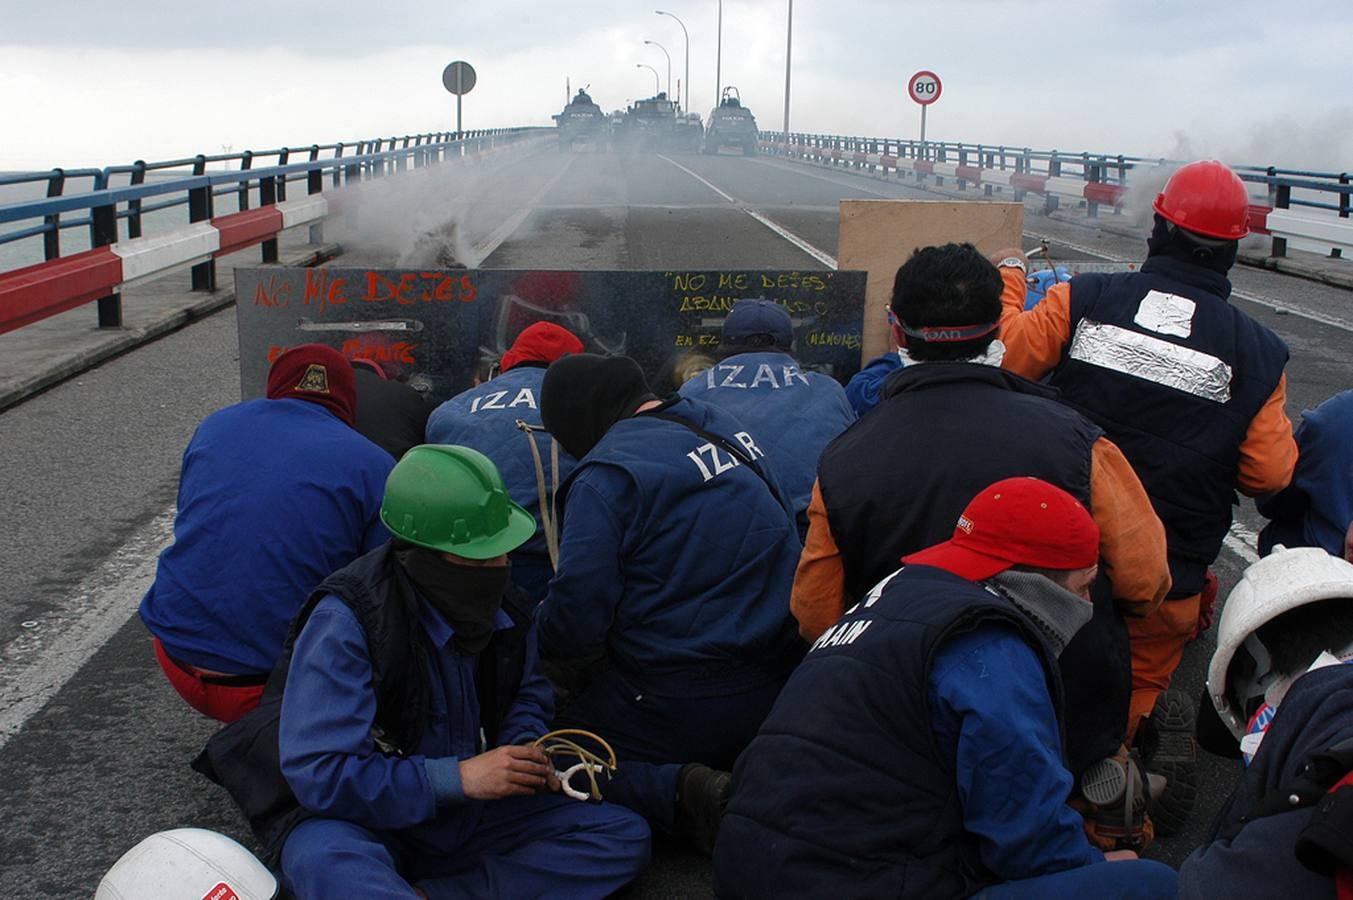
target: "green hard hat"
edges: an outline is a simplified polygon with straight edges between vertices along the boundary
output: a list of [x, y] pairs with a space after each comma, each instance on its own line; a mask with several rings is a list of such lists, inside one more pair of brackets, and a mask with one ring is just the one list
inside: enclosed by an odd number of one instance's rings
[[493, 558], [517, 548], [533, 536], [537, 525], [532, 515], [509, 498], [500, 472], [486, 455], [465, 446], [425, 444], [409, 449], [389, 473], [379, 517], [392, 534], [412, 544], [476, 560]]

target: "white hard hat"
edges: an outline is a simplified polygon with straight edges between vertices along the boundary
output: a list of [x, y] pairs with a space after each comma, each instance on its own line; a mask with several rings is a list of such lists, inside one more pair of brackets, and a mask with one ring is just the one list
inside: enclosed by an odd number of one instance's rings
[[156, 833], [146, 838], [124, 854], [105, 875], [98, 885], [94, 900], [272, 900], [278, 892], [277, 880], [258, 859], [239, 843], [224, 835], [204, 829], [181, 828]]
[[1261, 678], [1268, 674], [1267, 652], [1254, 634], [1261, 626], [1298, 607], [1325, 600], [1344, 597], [1353, 599], [1353, 564], [1313, 547], [1286, 549], [1278, 546], [1272, 554], [1250, 565], [1227, 599], [1217, 628], [1217, 645], [1208, 670], [1207, 687], [1209, 695], [1222, 720], [1238, 740], [1247, 728], [1247, 702], [1262, 693]]

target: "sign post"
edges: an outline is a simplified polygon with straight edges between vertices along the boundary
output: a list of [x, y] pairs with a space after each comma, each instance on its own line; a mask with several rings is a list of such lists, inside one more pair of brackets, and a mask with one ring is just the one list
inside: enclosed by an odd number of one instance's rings
[[908, 93], [915, 102], [921, 106], [920, 140], [924, 144], [926, 140], [926, 110], [928, 106], [938, 100], [942, 90], [941, 81], [935, 73], [923, 69], [912, 76], [908, 84]]
[[442, 74], [442, 83], [448, 91], [456, 96], [456, 133], [458, 139], [462, 132], [462, 96], [472, 90], [477, 80], [476, 72], [469, 63], [462, 61], [455, 61], [446, 66]]

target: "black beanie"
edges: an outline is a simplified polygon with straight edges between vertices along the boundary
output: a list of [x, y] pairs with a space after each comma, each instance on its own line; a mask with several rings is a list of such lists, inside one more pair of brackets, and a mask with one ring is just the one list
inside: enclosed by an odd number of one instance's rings
[[616, 422], [631, 415], [646, 401], [658, 399], [651, 391], [642, 370], [635, 361], [627, 357], [609, 357], [593, 354], [577, 354], [557, 360], [548, 367], [541, 386], [541, 416], [543, 425], [566, 451], [576, 459], [580, 459], [593, 448]]

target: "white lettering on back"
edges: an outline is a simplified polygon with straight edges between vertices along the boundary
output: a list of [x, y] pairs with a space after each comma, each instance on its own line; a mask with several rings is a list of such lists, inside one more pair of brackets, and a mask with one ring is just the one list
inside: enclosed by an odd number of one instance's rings
[[508, 408], [500, 402], [507, 395], [508, 391], [495, 391], [483, 397], [477, 397], [471, 404], [470, 412], [475, 413], [483, 409], [504, 410]]
[[519, 390], [517, 395], [514, 399], [508, 406], [513, 407], [524, 405], [532, 409], [538, 409], [533, 393], [530, 388], [524, 387]]

